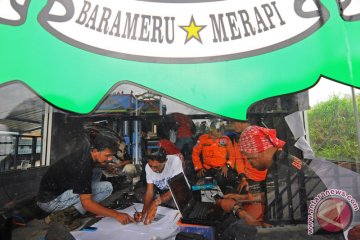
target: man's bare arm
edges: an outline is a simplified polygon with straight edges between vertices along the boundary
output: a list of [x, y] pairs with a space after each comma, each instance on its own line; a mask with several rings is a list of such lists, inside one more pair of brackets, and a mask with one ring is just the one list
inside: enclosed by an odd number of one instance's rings
[[134, 222], [134, 219], [132, 217], [125, 213], [121, 213], [116, 211], [112, 209], [109, 209], [92, 200], [92, 194], [80, 194], [80, 200], [82, 205], [85, 210], [98, 215], [115, 218], [118, 221], [123, 224], [127, 224], [131, 222]]

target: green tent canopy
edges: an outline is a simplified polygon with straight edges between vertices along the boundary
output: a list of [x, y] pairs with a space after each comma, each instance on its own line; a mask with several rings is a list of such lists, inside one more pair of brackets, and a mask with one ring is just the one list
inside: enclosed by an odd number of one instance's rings
[[121, 83], [130, 83], [147, 88], [176, 100], [221, 116], [244, 120], [249, 106], [253, 103], [266, 98], [302, 91], [314, 85], [321, 76], [355, 87], [360, 88], [360, 10], [355, 1], [281, 0], [172, 1], [100, 0], [84, 1], [66, 0], [25, 0], [22, 4], [9, 0], [1, 2], [0, 21], [1, 44], [0, 49], [0, 85], [17, 80], [27, 85], [48, 102], [63, 109], [84, 114], [92, 112], [111, 89]]

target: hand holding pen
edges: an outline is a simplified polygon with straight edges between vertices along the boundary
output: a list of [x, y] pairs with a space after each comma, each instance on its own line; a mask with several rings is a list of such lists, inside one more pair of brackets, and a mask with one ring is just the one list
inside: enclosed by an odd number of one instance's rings
[[142, 222], [143, 218], [143, 213], [142, 212], [138, 212], [136, 208], [135, 207], [134, 205], [135, 212], [134, 215], [134, 220], [137, 222]]

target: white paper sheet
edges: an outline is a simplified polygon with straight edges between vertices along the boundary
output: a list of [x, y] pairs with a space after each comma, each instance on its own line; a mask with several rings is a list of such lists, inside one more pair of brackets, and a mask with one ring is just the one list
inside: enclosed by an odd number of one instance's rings
[[[157, 212], [154, 222], [148, 225], [144, 225], [143, 223], [134, 223], [126, 225], [123, 225], [114, 219], [112, 218], [106, 217], [97, 222], [93, 226], [98, 228], [95, 232], [76, 231], [71, 232], [74, 237], [78, 240], [98, 240], [102, 239], [111, 240], [129, 239], [134, 240], [155, 240], [165, 239], [172, 236], [177, 233], [177, 223], [181, 216], [177, 210], [159, 206]], [[143, 204], [138, 203], [134, 203], [134, 205], [127, 208], [119, 211], [120, 212], [128, 213], [129, 215], [133, 216], [135, 212], [134, 206], [138, 211], [142, 211]]]

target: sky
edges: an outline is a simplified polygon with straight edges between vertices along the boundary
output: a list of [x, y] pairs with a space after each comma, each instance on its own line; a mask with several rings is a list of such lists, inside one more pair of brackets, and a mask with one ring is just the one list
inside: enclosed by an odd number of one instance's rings
[[[309, 90], [309, 98], [310, 106], [314, 106], [316, 104], [327, 100], [334, 95], [338, 95], [342, 97], [346, 96], [351, 97], [351, 87], [329, 80], [325, 78], [321, 78], [317, 85], [313, 87], [313, 88]], [[357, 88], [354, 93], [360, 93], [360, 92]]]

